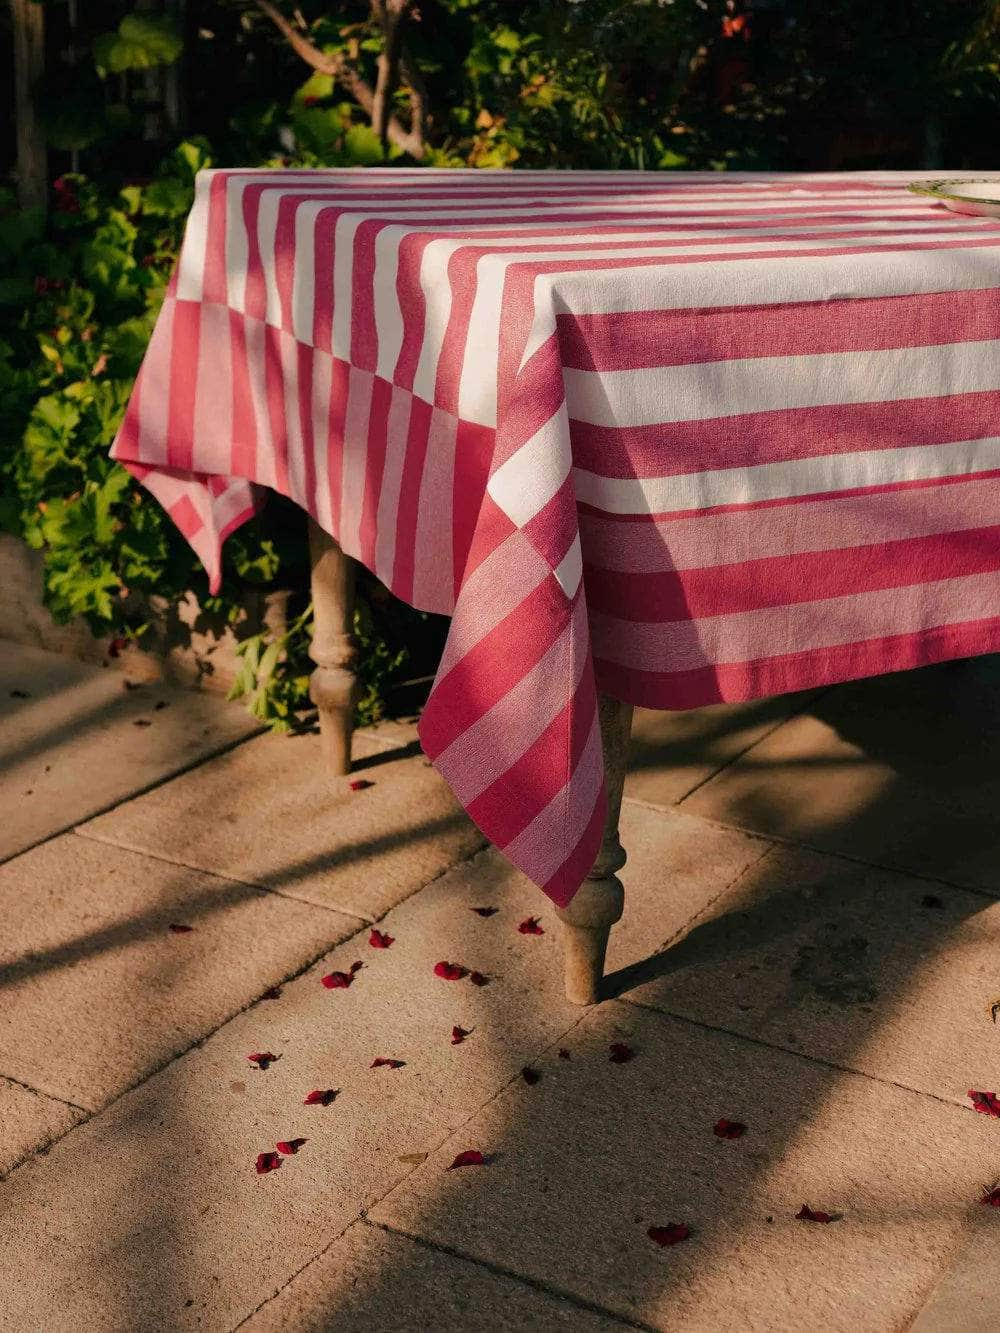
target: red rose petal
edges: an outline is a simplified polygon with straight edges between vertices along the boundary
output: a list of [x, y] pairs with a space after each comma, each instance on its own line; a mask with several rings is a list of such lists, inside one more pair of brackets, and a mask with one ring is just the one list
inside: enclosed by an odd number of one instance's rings
[[468, 971], [460, 965], [444, 961], [440, 961], [434, 965], [434, 974], [439, 977], [451, 981], [458, 980], [468, 975]]
[[647, 1236], [656, 1243], [662, 1247], [672, 1246], [685, 1240], [690, 1236], [690, 1228], [685, 1224], [671, 1223], [665, 1226], [653, 1226], [647, 1229]]
[[279, 1056], [269, 1052], [253, 1053], [248, 1055], [248, 1060], [262, 1070], [266, 1070], [271, 1063], [277, 1060]]
[[457, 1025], [453, 1027], [451, 1035], [451, 1044], [461, 1044], [467, 1036], [470, 1035], [470, 1030], [466, 1030]]
[[477, 1150], [467, 1150], [458, 1154], [448, 1169], [450, 1170], [462, 1167], [476, 1165], [485, 1165], [485, 1160], [482, 1153]]
[[404, 1066], [405, 1062], [394, 1058], [376, 1057], [369, 1068], [387, 1067], [392, 1069], [396, 1069]]
[[171, 923], [168, 928], [172, 933], [188, 933], [194, 930], [194, 927], [190, 925], [177, 923]]
[[971, 1100], [976, 1111], [993, 1117], [1000, 1118], [1000, 1098], [993, 1092], [969, 1090], [968, 1095]]
[[609, 1047], [609, 1058], [612, 1063], [624, 1063], [630, 1061], [634, 1056], [635, 1052], [628, 1044], [621, 1042], [612, 1042]]
[[472, 971], [469, 975], [469, 979], [474, 985], [482, 987], [489, 984], [490, 978], [478, 971]]
[[992, 1185], [983, 1187], [983, 1193], [980, 1202], [985, 1205], [1000, 1208], [1000, 1184], [995, 1183]]
[[518, 932], [528, 935], [541, 935], [545, 933], [539, 922], [539, 918], [535, 917], [528, 917], [518, 925]]
[[564, 1048], [560, 1048], [558, 1052], [558, 1057], [563, 1060], [567, 1060], [571, 1059], [571, 1054], [569, 1050]]
[[321, 984], [328, 989], [346, 989], [352, 984], [356, 968], [352, 967], [351, 972], [335, 971], [321, 978]]
[[534, 1085], [540, 1080], [541, 1074], [536, 1070], [528, 1066], [524, 1066], [521, 1071], [521, 1075], [525, 1083], [529, 1085]]
[[328, 1106], [333, 1102], [337, 1095], [337, 1090], [331, 1089], [315, 1090], [309, 1092], [304, 1100], [304, 1105], [317, 1105]]
[[377, 929], [372, 928], [369, 938], [369, 943], [372, 948], [381, 949], [388, 949], [394, 942], [394, 937], [383, 933]]
[[276, 1000], [280, 998], [282, 993], [282, 989], [280, 986], [276, 986], [263, 993], [261, 998], [265, 1000]]
[[263, 1174], [278, 1169], [282, 1164], [282, 1160], [279, 1154], [273, 1151], [262, 1152], [258, 1155], [256, 1163], [256, 1169], [258, 1174]]
[[495, 907], [472, 907], [470, 910], [481, 917], [486, 918], [494, 914], [499, 910]]
[[739, 1139], [746, 1131], [746, 1125], [740, 1122], [736, 1122], [721, 1118], [713, 1127], [713, 1132], [717, 1137], [725, 1139]]
[[308, 1140], [303, 1137], [290, 1140], [277, 1142], [275, 1146], [277, 1151], [286, 1156], [295, 1155], [299, 1150]]
[[808, 1205], [803, 1204], [799, 1212], [795, 1215], [796, 1219], [813, 1222], [826, 1224], [830, 1223], [834, 1220], [832, 1215], [823, 1211], [818, 1211], [812, 1210]]
[[353, 791], [360, 791], [371, 787], [375, 784], [371, 781], [366, 779], [357, 779], [350, 782], [350, 789]]

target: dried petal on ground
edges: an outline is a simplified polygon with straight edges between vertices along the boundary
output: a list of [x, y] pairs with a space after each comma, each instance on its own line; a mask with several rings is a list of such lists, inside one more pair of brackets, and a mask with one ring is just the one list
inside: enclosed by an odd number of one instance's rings
[[823, 1211], [811, 1209], [807, 1204], [803, 1204], [799, 1212], [795, 1215], [797, 1220], [826, 1224], [833, 1222], [835, 1219], [834, 1215]]
[[304, 1100], [304, 1105], [317, 1105], [328, 1106], [333, 1102], [337, 1095], [338, 1090], [330, 1089], [314, 1090], [309, 1092]]
[[295, 1155], [299, 1150], [308, 1140], [304, 1137], [300, 1137], [285, 1141], [278, 1141], [275, 1146], [278, 1152], [286, 1156]]
[[270, 1064], [281, 1057], [270, 1052], [260, 1052], [247, 1055], [248, 1060], [262, 1070], [266, 1070]]
[[995, 1092], [980, 1091], [969, 1089], [968, 1094], [976, 1111], [1000, 1119], [1000, 1099]]
[[258, 1174], [264, 1174], [277, 1169], [282, 1165], [282, 1160], [278, 1152], [272, 1151], [262, 1152], [258, 1155], [256, 1163], [256, 1170]]
[[458, 1154], [449, 1167], [449, 1170], [467, 1166], [480, 1165], [485, 1165], [485, 1160], [482, 1153], [477, 1150], [467, 1150]]
[[1000, 1182], [995, 1182], [991, 1185], [984, 1186], [980, 1202], [985, 1205], [1000, 1208]]
[[558, 1058], [563, 1060], [567, 1060], [571, 1059], [571, 1054], [569, 1050], [565, 1048], [560, 1048], [558, 1052]]
[[470, 1035], [470, 1030], [467, 1030], [457, 1025], [452, 1028], [451, 1039], [451, 1044], [461, 1044], [468, 1035]]
[[168, 928], [173, 933], [181, 934], [185, 933], [189, 933], [194, 930], [194, 927], [190, 925], [178, 923], [171, 923]]
[[521, 1075], [525, 1083], [529, 1085], [533, 1085], [540, 1081], [541, 1075], [538, 1071], [529, 1066], [524, 1066], [521, 1071]]
[[375, 784], [371, 780], [363, 779], [357, 779], [350, 782], [350, 789], [353, 791], [360, 791], [371, 787]]
[[634, 1058], [635, 1052], [627, 1043], [621, 1042], [612, 1042], [609, 1047], [609, 1058], [612, 1063], [624, 1063], [629, 1061]]
[[405, 1062], [399, 1059], [380, 1057], [376, 1057], [369, 1068], [373, 1068], [387, 1067], [393, 1069], [397, 1069], [403, 1067]]
[[671, 1223], [664, 1226], [650, 1226], [647, 1231], [647, 1236], [657, 1244], [663, 1247], [673, 1246], [689, 1238], [691, 1229], [685, 1224], [677, 1223]]
[[384, 933], [373, 927], [369, 937], [369, 943], [372, 948], [381, 949], [388, 949], [394, 942], [394, 937]]
[[460, 965], [445, 961], [440, 961], [434, 965], [434, 974], [440, 978], [451, 981], [458, 980], [463, 978], [468, 975], [468, 970]]
[[266, 1000], [276, 1000], [280, 998], [282, 994], [282, 989], [280, 986], [275, 986], [262, 994], [261, 999]]
[[495, 907], [481, 907], [477, 906], [469, 909], [481, 917], [486, 918], [494, 914], [499, 910]]
[[539, 918], [535, 917], [528, 917], [519, 924], [518, 931], [523, 934], [536, 936], [544, 934], [544, 930], [539, 923]]
[[472, 971], [469, 975], [469, 980], [475, 985], [481, 987], [488, 985], [490, 981], [489, 977], [477, 971]]
[[731, 1121], [725, 1118], [720, 1118], [713, 1127], [713, 1132], [717, 1137], [725, 1139], [739, 1139], [746, 1131], [747, 1126], [740, 1122]]
[[362, 963], [356, 961], [351, 967], [349, 972], [335, 971], [321, 978], [321, 984], [328, 989], [346, 989], [352, 984], [356, 972], [362, 967]]

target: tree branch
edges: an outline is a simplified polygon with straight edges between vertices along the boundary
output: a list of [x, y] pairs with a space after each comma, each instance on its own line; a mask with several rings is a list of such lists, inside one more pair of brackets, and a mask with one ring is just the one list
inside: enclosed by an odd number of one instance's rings
[[[376, 107], [376, 94], [366, 81], [341, 53], [324, 52], [306, 37], [268, 0], [254, 0], [255, 5], [275, 26], [296, 54], [315, 70], [334, 78], [357, 103], [369, 118], [373, 120]], [[417, 159], [423, 157], [425, 150], [422, 132], [407, 131], [395, 116], [389, 114], [384, 121], [383, 143], [390, 142]], [[389, 0], [392, 9], [402, 11], [398, 0]], [[406, 10], [412, 6], [412, 0], [402, 0]], [[383, 105], [388, 105], [388, 99], [383, 97]]]

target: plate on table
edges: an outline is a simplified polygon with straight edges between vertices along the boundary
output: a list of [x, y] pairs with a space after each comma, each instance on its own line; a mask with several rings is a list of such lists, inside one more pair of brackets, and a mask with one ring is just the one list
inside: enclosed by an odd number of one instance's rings
[[983, 216], [1000, 216], [1000, 179], [964, 178], [953, 178], [941, 180], [911, 182], [907, 188], [910, 192], [928, 196], [939, 201], [954, 212]]

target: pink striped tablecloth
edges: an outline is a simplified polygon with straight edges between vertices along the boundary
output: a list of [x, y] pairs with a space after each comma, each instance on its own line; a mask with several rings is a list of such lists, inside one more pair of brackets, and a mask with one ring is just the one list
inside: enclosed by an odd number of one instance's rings
[[906, 190], [903, 175], [737, 175], [386, 170], [202, 172], [177, 268], [113, 452], [165, 506], [218, 585], [222, 543], [272, 488], [293, 499], [405, 602], [453, 617], [446, 649], [419, 731], [424, 748], [484, 833], [559, 904], [569, 901], [596, 856], [606, 804], [595, 690], [641, 705], [674, 709], [745, 699], [1000, 650], [1000, 221], [956, 215]]

